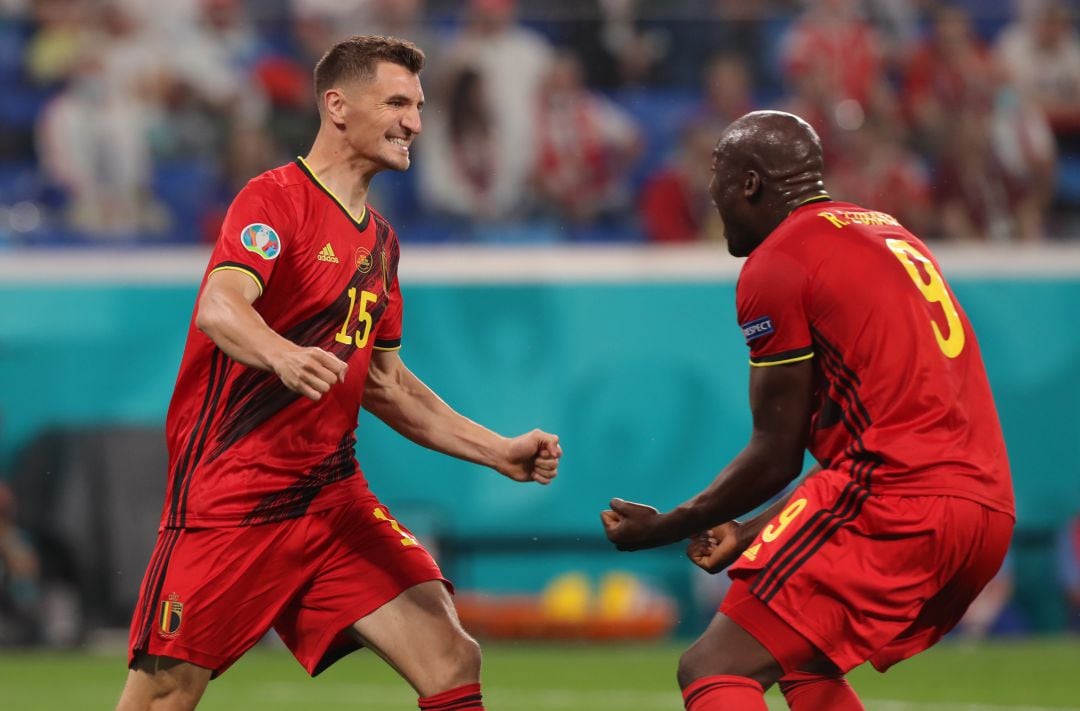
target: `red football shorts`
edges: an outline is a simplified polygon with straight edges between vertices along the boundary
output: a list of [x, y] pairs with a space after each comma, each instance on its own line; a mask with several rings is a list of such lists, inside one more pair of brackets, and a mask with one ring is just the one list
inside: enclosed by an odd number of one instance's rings
[[176, 658], [213, 670], [219, 676], [273, 627], [308, 673], [315, 675], [360, 646], [344, 630], [421, 581], [440, 580], [450, 588], [433, 558], [372, 494], [354, 502], [290, 520], [245, 527], [161, 530], [147, 570], [130, 631], [129, 666], [139, 652]]
[[796, 671], [808, 661], [806, 639], [844, 672], [868, 660], [880, 671], [933, 645], [958, 622], [972, 601], [999, 569], [1007, 551], [1014, 523], [1012, 517], [965, 499], [939, 496], [906, 497], [870, 494], [846, 474], [828, 469], [807, 479], [796, 489], [788, 504], [728, 571], [735, 583], [719, 609], [753, 635], [774, 655], [786, 672]]

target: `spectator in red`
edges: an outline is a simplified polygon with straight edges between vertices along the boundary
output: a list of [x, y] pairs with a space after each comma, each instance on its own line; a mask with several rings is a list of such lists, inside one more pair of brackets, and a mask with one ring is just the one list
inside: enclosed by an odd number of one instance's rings
[[540, 88], [536, 121], [538, 157], [533, 179], [542, 207], [558, 217], [580, 224], [588, 224], [600, 219], [616, 218], [630, 207], [630, 187], [627, 180], [628, 170], [641, 152], [643, 138], [632, 118], [618, 106], [585, 86], [580, 60], [570, 52], [559, 53]]
[[932, 33], [915, 52], [907, 68], [904, 79], [904, 104], [910, 110], [910, 118], [922, 143], [934, 154], [941, 149], [950, 127], [955, 124], [958, 113], [973, 109], [990, 110], [999, 82], [993, 58], [975, 34], [967, 13], [960, 7], [944, 5], [936, 9]]
[[867, 120], [862, 126], [845, 134], [845, 145], [829, 173], [828, 180], [834, 198], [858, 204], [873, 204], [878, 209], [895, 217], [907, 228], [917, 234], [933, 234], [935, 225], [929, 173], [919, 157], [905, 145], [902, 124], [882, 118]]
[[718, 134], [708, 124], [689, 124], [681, 134], [677, 151], [672, 161], [647, 179], [639, 199], [642, 223], [648, 242], [661, 244], [688, 243], [710, 238], [720, 229], [713, 219], [715, 215], [707, 189], [712, 152]]
[[795, 22], [784, 40], [781, 59], [785, 78], [791, 83], [799, 83], [808, 75], [815, 75], [813, 80], [824, 82], [823, 89], [835, 104], [848, 100], [857, 102], [865, 113], [872, 112], [878, 93], [884, 85], [883, 43], [873, 28], [861, 18], [856, 0], [823, 0], [811, 4], [808, 10]]

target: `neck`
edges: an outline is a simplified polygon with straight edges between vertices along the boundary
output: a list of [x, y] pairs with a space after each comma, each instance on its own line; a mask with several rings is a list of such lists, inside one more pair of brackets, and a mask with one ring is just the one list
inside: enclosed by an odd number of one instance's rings
[[309, 169], [316, 175], [325, 188], [334, 194], [354, 217], [358, 218], [364, 213], [371, 180], [378, 171], [370, 162], [358, 157], [349, 150], [346, 142], [338, 137], [328, 135], [324, 126], [317, 136], [308, 155], [304, 156], [304, 161]]
[[784, 217], [799, 207], [815, 200], [831, 199], [820, 177], [813, 178], [784, 186], [786, 189], [782, 190], [778, 196], [778, 204]]

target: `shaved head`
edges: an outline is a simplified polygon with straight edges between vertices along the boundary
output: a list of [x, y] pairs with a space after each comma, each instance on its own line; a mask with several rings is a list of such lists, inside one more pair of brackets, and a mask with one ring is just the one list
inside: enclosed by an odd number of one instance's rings
[[823, 179], [824, 163], [821, 142], [813, 128], [799, 116], [779, 111], [758, 111], [744, 115], [726, 128], [717, 142], [713, 155], [713, 174], [710, 193], [723, 221], [730, 251], [737, 256], [746, 256], [802, 201], [825, 194]]
[[824, 169], [823, 153], [819, 137], [809, 123], [794, 114], [777, 111], [758, 111], [744, 115], [727, 127], [718, 141], [717, 152], [722, 151], [732, 159], [740, 159], [762, 171], [762, 175], [773, 180], [785, 182], [809, 174], [820, 177]]

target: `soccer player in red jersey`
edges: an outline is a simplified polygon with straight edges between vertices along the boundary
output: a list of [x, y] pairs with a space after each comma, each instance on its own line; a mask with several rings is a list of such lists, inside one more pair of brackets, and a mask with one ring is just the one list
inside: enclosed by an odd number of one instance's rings
[[370, 491], [354, 455], [355, 431], [361, 406], [413, 441], [435, 450], [488, 466], [515, 481], [548, 484], [556, 475], [561, 451], [557, 437], [537, 430], [507, 439], [457, 414], [421, 382], [401, 361], [402, 298], [398, 280], [399, 242], [389, 223], [366, 203], [370, 182], [380, 170], [406, 170], [410, 163], [410, 145], [421, 130], [423, 53], [408, 41], [360, 35], [333, 46], [315, 67], [315, 87], [322, 123], [308, 156], [254, 178], [236, 197], [226, 217], [202, 285], [166, 423], [171, 468], [158, 541], [145, 576], [130, 635], [128, 678], [118, 709], [193, 709], [208, 684], [272, 628], [312, 676], [359, 646], [369, 646], [418, 691], [420, 709], [481, 710], [480, 649], [459, 624], [444, 577], [428, 552]]
[[[889, 215], [832, 200], [824, 189], [822, 147], [812, 128], [799, 117], [779, 112], [754, 112], [725, 129], [714, 151], [710, 192], [723, 222], [730, 253], [746, 259], [737, 286], [737, 315], [750, 351], [750, 402], [754, 427], [748, 445], [701, 493], [667, 513], [616, 498], [601, 516], [608, 537], [620, 550], [637, 550], [692, 538], [687, 554], [710, 573], [728, 567], [733, 584], [713, 622], [680, 660], [678, 675], [687, 710], [765, 711], [762, 691], [778, 681], [791, 709], [845, 711], [864, 708], [842, 675], [867, 660], [880, 671], [931, 646], [950, 629], [1003, 562], [1014, 524], [1014, 504], [1005, 446], [974, 332], [929, 249]], [[807, 447], [819, 464], [791, 493], [746, 522], [735, 521], [779, 493], [799, 474]]]

